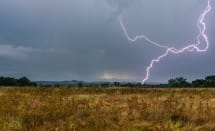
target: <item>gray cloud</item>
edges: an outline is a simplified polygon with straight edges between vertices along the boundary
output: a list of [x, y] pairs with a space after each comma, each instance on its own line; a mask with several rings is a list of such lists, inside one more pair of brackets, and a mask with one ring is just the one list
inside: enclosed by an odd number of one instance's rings
[[30, 53], [32, 53], [36, 51], [36, 50], [30, 47], [16, 46], [9, 45], [3, 44], [5, 45], [1, 44], [0, 45], [0, 56], [2, 57], [6, 57], [16, 59], [24, 59], [28, 57]]

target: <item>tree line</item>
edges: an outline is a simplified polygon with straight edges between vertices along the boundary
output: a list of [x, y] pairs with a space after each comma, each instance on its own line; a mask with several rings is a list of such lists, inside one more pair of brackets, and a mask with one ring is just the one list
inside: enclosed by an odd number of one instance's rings
[[168, 86], [171, 87], [215, 87], [215, 75], [209, 75], [211, 76], [207, 76], [203, 79], [197, 79], [191, 82], [188, 82], [186, 78], [182, 77], [178, 77], [173, 79], [170, 79], [168, 82]]
[[127, 82], [128, 83], [114, 82], [110, 83], [110, 82], [103, 83], [99, 85], [87, 85], [90, 87], [96, 86], [103, 87], [134, 87], [151, 88], [168, 87], [172, 88], [189, 87], [196, 87], [194, 88], [203, 87], [215, 87], [215, 75], [210, 75], [208, 76], [207, 76], [203, 79], [198, 79], [191, 81], [192, 82], [187, 81], [187, 79], [183, 77], [178, 77], [170, 79], [169, 79], [167, 84], [146, 84], [142, 85], [141, 83]]
[[25, 76], [23, 77], [18, 78], [6, 77], [1, 76], [0, 79], [0, 86], [36, 86], [37, 84], [33, 82], [32, 82], [26, 77]]
[[[93, 86], [105, 87], [134, 87], [151, 88], [168, 87], [172, 88], [189, 87], [196, 87], [194, 88], [201, 87], [215, 87], [215, 75], [210, 75], [208, 76], [207, 76], [203, 79], [198, 79], [191, 81], [192, 82], [187, 81], [187, 79], [183, 77], [178, 77], [170, 79], [169, 79], [167, 84], [146, 84], [142, 85], [141, 83], [134, 83], [130, 82], [124, 83], [118, 82], [108, 83], [110, 82], [103, 83], [99, 85], [95, 85]], [[92, 88], [93, 85], [91, 85]]]
[[[90, 83], [78, 82], [77, 84], [71, 85], [67, 85], [67, 87], [125, 87], [148, 88], [167, 87], [173, 88], [188, 87], [215, 87], [215, 75], [209, 75], [211, 76], [207, 76], [203, 79], [197, 79], [191, 82], [188, 82], [186, 78], [182, 77], [178, 77], [170, 79], [169, 79], [167, 84], [146, 84], [142, 85], [141, 83], [133, 82], [112, 82], [94, 83]], [[38, 85], [37, 83], [33, 82], [25, 76], [23, 77], [18, 78], [6, 77], [1, 76], [0, 79], [0, 86], [43, 86], [47, 87], [52, 86], [56, 87], [60, 87], [63, 85]], [[64, 84], [63, 86], [65, 86]]]

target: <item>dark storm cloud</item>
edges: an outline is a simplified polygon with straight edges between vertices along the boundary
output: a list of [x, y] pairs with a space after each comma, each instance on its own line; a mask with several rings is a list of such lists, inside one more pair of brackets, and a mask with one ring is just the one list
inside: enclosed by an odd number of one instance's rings
[[[165, 51], [140, 40], [134, 43], [128, 42], [121, 30], [115, 15], [122, 14], [123, 21], [127, 28], [130, 35], [132, 36], [143, 33], [159, 42], [178, 47], [184, 46], [187, 42], [191, 42], [195, 41], [195, 37], [198, 32], [196, 26], [196, 21], [200, 12], [204, 9], [206, 2], [199, 0], [184, 0], [178, 1], [166, 0], [162, 1], [152, 0], [147, 0], [143, 1], [137, 0], [48, 0], [0, 0], [0, 71], [1, 75], [19, 76], [26, 75], [35, 80], [69, 80], [73, 79], [88, 80], [114, 80], [118, 79], [125, 80], [136, 80], [140, 81], [145, 75], [145, 70], [151, 59], [156, 57]], [[213, 69], [215, 63], [213, 60], [214, 53], [213, 52], [215, 41], [213, 37], [215, 27], [213, 23], [215, 16], [214, 11], [208, 16], [207, 23], [209, 27], [207, 31], [211, 42], [211, 48], [206, 54], [198, 55], [193, 55], [189, 53], [180, 56], [176, 55], [171, 55], [163, 60], [160, 64], [155, 65], [150, 81], [165, 81], [169, 77], [184, 75], [189, 78], [215, 73]], [[109, 18], [114, 18], [110, 21], [109, 22]], [[203, 71], [202, 67], [205, 67]]]

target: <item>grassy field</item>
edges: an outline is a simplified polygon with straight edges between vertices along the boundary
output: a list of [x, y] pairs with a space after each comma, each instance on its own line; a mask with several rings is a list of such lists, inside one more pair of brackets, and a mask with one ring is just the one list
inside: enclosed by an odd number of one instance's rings
[[4, 131], [22, 130], [23, 131], [50, 131], [78, 130], [97, 131], [123, 130], [126, 131], [146, 131], [161, 130], [165, 131], [172, 130], [183, 130], [215, 131], [215, 89], [143, 89], [121, 88], [107, 88], [103, 89], [93, 88], [43, 88], [18, 88], [0, 87], [0, 129]]

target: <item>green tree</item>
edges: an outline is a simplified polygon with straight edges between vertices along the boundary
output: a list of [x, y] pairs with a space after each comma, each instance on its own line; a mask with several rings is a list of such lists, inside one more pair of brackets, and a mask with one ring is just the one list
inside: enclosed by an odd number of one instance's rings
[[120, 82], [114, 82], [114, 86], [117, 87], [121, 86], [120, 85]]
[[83, 82], [78, 82], [78, 86], [77, 84], [78, 87], [83, 87]]
[[168, 82], [169, 87], [188, 87], [190, 85], [188, 81], [187, 83], [187, 79], [182, 77], [176, 77], [178, 78], [170, 79]]
[[0, 79], [0, 85], [3, 86], [36, 86], [37, 84], [33, 82], [32, 82], [26, 77], [22, 77], [18, 79], [9, 77], [5, 77], [1, 76]]
[[192, 81], [192, 86], [195, 87], [204, 87], [205, 85], [205, 80], [201, 79], [197, 79], [197, 80]]
[[25, 76], [20, 78], [17, 80], [19, 86], [30, 86], [31, 85], [31, 81], [26, 77]]
[[214, 87], [215, 85], [215, 75], [212, 75], [205, 77], [205, 84], [206, 86], [210, 86]]

